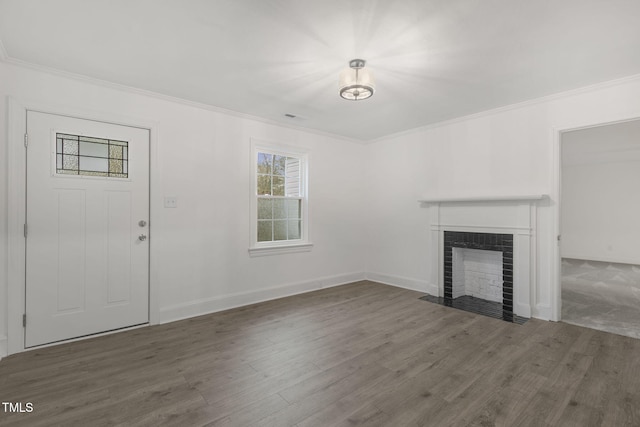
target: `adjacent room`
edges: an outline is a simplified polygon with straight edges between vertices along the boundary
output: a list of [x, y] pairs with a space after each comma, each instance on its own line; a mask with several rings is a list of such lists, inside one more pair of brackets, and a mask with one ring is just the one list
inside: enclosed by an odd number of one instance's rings
[[0, 0], [0, 426], [159, 426], [638, 426], [640, 421], [640, 260], [638, 249], [640, 204], [640, 2], [625, 0], [504, 1], [500, 2], [383, 0], [161, 0]]
[[636, 185], [640, 180], [640, 119], [567, 132], [562, 135], [561, 241], [562, 271], [562, 319], [567, 322], [636, 338], [640, 338], [640, 254], [637, 246], [640, 230], [636, 223], [640, 213], [640, 195], [636, 190]]

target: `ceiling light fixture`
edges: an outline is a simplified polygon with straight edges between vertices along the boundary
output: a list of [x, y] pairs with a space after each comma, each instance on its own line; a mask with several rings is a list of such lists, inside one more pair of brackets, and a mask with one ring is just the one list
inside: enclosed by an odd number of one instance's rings
[[343, 99], [357, 101], [369, 98], [374, 94], [375, 88], [375, 83], [373, 77], [369, 71], [364, 68], [366, 61], [361, 59], [354, 59], [349, 62], [349, 68], [344, 70], [340, 73], [339, 84], [339, 94]]

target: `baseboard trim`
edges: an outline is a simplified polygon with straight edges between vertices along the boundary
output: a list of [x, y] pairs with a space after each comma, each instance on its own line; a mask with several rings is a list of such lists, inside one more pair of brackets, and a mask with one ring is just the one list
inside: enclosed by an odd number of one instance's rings
[[8, 341], [7, 336], [0, 336], [0, 360], [8, 355]]
[[619, 264], [623, 264], [640, 265], [640, 259], [611, 258], [604, 256], [595, 256], [587, 254], [571, 253], [567, 254], [563, 254], [561, 258], [564, 259], [571, 259], [583, 261], [591, 261], [607, 263]]
[[363, 280], [367, 277], [364, 272], [357, 272], [339, 275], [323, 277], [307, 281], [284, 285], [258, 290], [238, 293], [203, 299], [187, 303], [160, 308], [160, 323], [166, 323], [244, 306], [290, 296]]
[[537, 304], [534, 309], [532, 315], [532, 317], [540, 319], [550, 321], [548, 320], [553, 320], [551, 315], [552, 311], [550, 306], [545, 305]]
[[438, 295], [438, 286], [422, 280], [405, 277], [372, 272], [367, 272], [365, 277], [369, 280], [393, 286], [425, 293], [436, 296]]
[[[366, 273], [366, 278], [369, 280], [401, 288], [427, 293], [434, 296], [438, 296], [438, 286], [422, 280], [373, 272]], [[515, 312], [524, 317], [533, 317], [545, 320], [550, 320], [551, 308], [547, 306], [539, 305], [532, 311], [528, 306], [522, 305], [518, 305]]]
[[527, 318], [531, 318], [531, 308], [529, 305], [516, 303], [514, 301], [514, 313], [519, 316]]

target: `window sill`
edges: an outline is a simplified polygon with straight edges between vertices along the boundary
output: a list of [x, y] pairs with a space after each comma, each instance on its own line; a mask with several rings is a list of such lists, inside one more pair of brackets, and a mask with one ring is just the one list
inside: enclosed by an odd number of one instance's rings
[[248, 249], [249, 255], [252, 257], [267, 256], [281, 254], [285, 254], [303, 252], [310, 252], [313, 246], [313, 243], [307, 242], [308, 243], [294, 244], [280, 245], [268, 246], [252, 247]]

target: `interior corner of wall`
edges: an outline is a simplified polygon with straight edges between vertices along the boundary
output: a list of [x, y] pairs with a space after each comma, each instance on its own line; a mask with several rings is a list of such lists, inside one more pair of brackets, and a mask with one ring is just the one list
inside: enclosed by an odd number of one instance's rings
[[390, 275], [376, 272], [367, 272], [366, 277], [368, 280], [415, 291], [428, 293], [432, 295], [438, 295], [438, 286], [423, 280], [394, 275]]
[[0, 360], [8, 355], [8, 341], [6, 336], [0, 336]]
[[0, 40], [0, 61], [6, 61], [9, 57], [3, 43], [1, 39]]
[[325, 288], [337, 286], [362, 280], [366, 277], [362, 271], [331, 276], [321, 277], [305, 281], [290, 283], [262, 289], [256, 289], [238, 293], [215, 296], [160, 308], [158, 316], [158, 323], [162, 324], [244, 306], [259, 303], [303, 293], [314, 291]]

